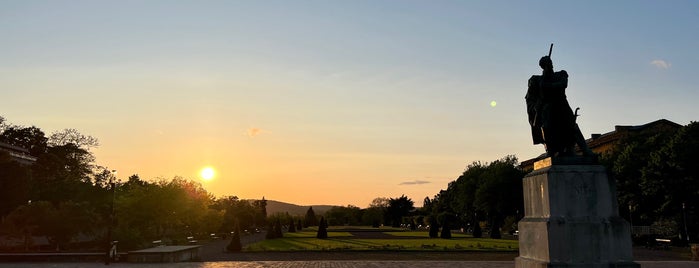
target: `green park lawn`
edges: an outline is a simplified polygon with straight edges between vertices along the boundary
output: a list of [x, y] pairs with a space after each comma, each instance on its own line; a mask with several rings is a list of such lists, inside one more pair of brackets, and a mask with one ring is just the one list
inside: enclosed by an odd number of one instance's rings
[[271, 251], [388, 251], [505, 251], [518, 251], [518, 240], [475, 238], [463, 234], [453, 233], [453, 239], [429, 238], [427, 232], [417, 232], [407, 231], [403, 232], [388, 230], [382, 238], [369, 238], [353, 236], [350, 232], [339, 230], [329, 230], [327, 239], [316, 239], [316, 230], [308, 229], [294, 233], [285, 233], [283, 238], [265, 240], [245, 246], [244, 251], [250, 252]]

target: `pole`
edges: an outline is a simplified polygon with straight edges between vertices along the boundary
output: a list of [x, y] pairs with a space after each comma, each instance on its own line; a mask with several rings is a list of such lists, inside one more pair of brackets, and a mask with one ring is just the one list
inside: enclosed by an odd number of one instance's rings
[[548, 55], [549, 59], [550, 58], [552, 53], [553, 43], [551, 43]]
[[684, 224], [685, 238], [688, 243], [689, 243], [689, 237], [687, 225], [686, 216], [685, 208], [685, 204], [683, 201], [682, 205], [683, 219]]
[[[112, 244], [112, 228], [114, 220], [114, 211], [115, 191], [115, 187], [116, 183], [113, 181], [113, 177], [110, 177], [110, 184], [112, 193], [112, 197], [110, 207], [109, 224], [108, 222], [107, 231], [106, 251], [105, 258], [105, 265], [110, 265], [112, 249], [113, 245]], [[112, 170], [112, 173], [116, 173], [116, 170]]]
[[629, 216], [630, 224], [632, 228], [632, 235], [633, 233], [633, 224], [632, 209], [633, 209], [631, 204], [629, 204]]

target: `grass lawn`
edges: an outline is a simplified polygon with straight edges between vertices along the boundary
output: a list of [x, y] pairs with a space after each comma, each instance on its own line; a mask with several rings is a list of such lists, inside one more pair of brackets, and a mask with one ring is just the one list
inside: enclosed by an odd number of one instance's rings
[[[398, 237], [413, 237], [417, 238], [420, 237], [429, 238], [429, 233], [426, 231], [400, 231], [398, 232], [383, 232], [386, 234], [392, 235]], [[461, 233], [454, 233], [453, 231], [452, 236], [454, 238], [465, 238], [470, 237], [472, 236]]]
[[244, 250], [249, 252], [266, 251], [383, 251], [387, 250], [428, 251], [518, 251], [518, 241], [514, 240], [481, 238], [474, 238], [461, 234], [455, 234], [453, 239], [428, 238], [426, 232], [384, 232], [390, 236], [380, 239], [354, 237], [351, 233], [339, 231], [328, 232], [329, 239], [317, 239], [315, 231], [305, 229], [301, 232], [284, 234], [284, 238], [265, 240], [246, 246]]

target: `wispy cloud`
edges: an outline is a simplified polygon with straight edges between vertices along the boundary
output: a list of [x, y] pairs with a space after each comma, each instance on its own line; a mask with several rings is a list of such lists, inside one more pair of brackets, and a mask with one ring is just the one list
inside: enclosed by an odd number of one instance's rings
[[667, 61], [661, 59], [652, 60], [650, 64], [660, 69], [668, 69], [671, 67], [671, 63]]
[[263, 130], [259, 128], [253, 128], [255, 127], [247, 129], [247, 133], [248, 137], [255, 137], [259, 135], [263, 132]]
[[430, 183], [429, 181], [419, 180], [415, 180], [413, 181], [407, 181], [399, 183], [399, 185], [415, 185], [426, 184]]

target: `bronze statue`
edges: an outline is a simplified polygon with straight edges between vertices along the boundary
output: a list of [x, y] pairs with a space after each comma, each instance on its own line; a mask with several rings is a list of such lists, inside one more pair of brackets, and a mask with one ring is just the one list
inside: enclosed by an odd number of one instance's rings
[[577, 144], [584, 155], [593, 155], [587, 146], [579, 128], [575, 121], [577, 116], [577, 108], [574, 114], [568, 103], [565, 93], [568, 81], [568, 76], [567, 72], [563, 70], [554, 73], [553, 65], [550, 57], [553, 44], [551, 44], [549, 55], [541, 58], [538, 65], [543, 69], [542, 75], [533, 75], [528, 82], [528, 90], [525, 96], [529, 121], [531, 127], [533, 142], [535, 144], [544, 144], [547, 152], [548, 156], [570, 156], [575, 155], [575, 144]]

